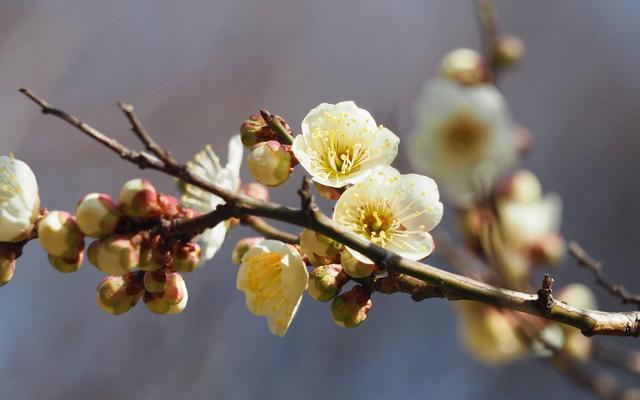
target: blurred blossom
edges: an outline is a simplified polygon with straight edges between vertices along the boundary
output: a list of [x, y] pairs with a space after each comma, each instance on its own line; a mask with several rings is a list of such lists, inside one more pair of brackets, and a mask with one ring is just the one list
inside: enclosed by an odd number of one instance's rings
[[[437, 226], [443, 215], [443, 206], [439, 199], [438, 187], [432, 179], [425, 176], [410, 174], [401, 175], [395, 168], [387, 166], [375, 168], [366, 180], [351, 187], [344, 192], [336, 204], [333, 219], [341, 225], [379, 246], [413, 260], [418, 260], [427, 256], [433, 251], [434, 243], [429, 231]], [[372, 263], [369, 259], [360, 253], [350, 250], [355, 258], [365, 263]]]
[[[224, 168], [220, 165], [220, 160], [209, 145], [195, 155], [194, 160], [187, 164], [187, 168], [195, 175], [211, 183], [232, 191], [238, 191], [240, 185], [239, 172], [242, 160], [243, 146], [239, 135], [235, 135], [230, 140], [228, 146], [228, 162]], [[183, 203], [201, 213], [208, 213], [224, 202], [220, 197], [189, 184], [185, 184], [182, 188], [184, 194], [182, 198]], [[226, 223], [220, 223], [215, 227], [207, 230], [196, 238], [202, 249], [201, 263], [210, 260], [220, 248], [225, 238], [228, 229]]]
[[312, 176], [314, 181], [326, 186], [337, 188], [363, 181], [369, 174], [372, 168], [379, 165], [390, 165], [396, 157], [398, 150], [399, 138], [385, 127], [376, 125], [375, 121], [368, 111], [360, 108], [351, 100], [333, 104], [323, 103], [309, 112], [302, 122], [302, 134], [295, 137], [292, 149], [295, 156], [305, 170]]
[[29, 166], [25, 163], [14, 158], [10, 156], [0, 156], [0, 242], [17, 242], [26, 239], [32, 230], [34, 222], [39, 213], [40, 203], [36, 178]]
[[245, 293], [246, 306], [255, 315], [267, 317], [268, 326], [272, 334], [282, 336], [286, 333], [296, 313], [303, 295], [307, 288], [309, 275], [300, 254], [296, 249], [281, 242], [273, 240], [266, 240], [255, 245], [244, 255], [238, 272], [236, 284], [237, 288]]
[[434, 177], [438, 182], [447, 196], [461, 207], [468, 207], [476, 200], [488, 194], [502, 175], [512, 166], [516, 159], [516, 149], [514, 143], [513, 127], [509, 110], [503, 96], [493, 85], [483, 84], [464, 86], [444, 78], [437, 78], [426, 83], [415, 107], [415, 126], [409, 142], [408, 151], [411, 162], [416, 170]]

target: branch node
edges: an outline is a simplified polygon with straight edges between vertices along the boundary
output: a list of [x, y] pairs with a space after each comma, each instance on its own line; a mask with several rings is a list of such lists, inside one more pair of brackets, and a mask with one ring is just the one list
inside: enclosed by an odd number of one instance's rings
[[542, 287], [537, 292], [539, 305], [546, 309], [546, 310], [550, 310], [554, 304], [554, 300], [552, 294], [552, 287], [554, 280], [549, 274], [545, 274], [542, 283]]

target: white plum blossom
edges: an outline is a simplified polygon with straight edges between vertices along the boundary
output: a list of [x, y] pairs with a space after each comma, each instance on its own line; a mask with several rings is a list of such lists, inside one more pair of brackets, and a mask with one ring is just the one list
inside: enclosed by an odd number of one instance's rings
[[17, 242], [26, 239], [32, 230], [35, 221], [39, 213], [40, 202], [36, 178], [28, 164], [9, 156], [0, 156], [0, 242]]
[[292, 146], [292, 151], [301, 165], [312, 177], [314, 181], [326, 186], [337, 188], [360, 182], [366, 178], [373, 167], [381, 165], [390, 165], [397, 155], [399, 142], [399, 138], [386, 127], [378, 126], [369, 112], [356, 106], [353, 101], [345, 101], [334, 104], [323, 103], [310, 111], [302, 122], [302, 134], [296, 137]]
[[[402, 175], [394, 168], [386, 166], [376, 168], [364, 181], [351, 187], [344, 192], [336, 204], [333, 219], [339, 224], [379, 246], [413, 260], [418, 260], [427, 256], [433, 251], [434, 243], [429, 232], [440, 222], [443, 212], [443, 206], [439, 199], [437, 184], [431, 178], [415, 174]], [[353, 250], [349, 250], [356, 259], [365, 263], [372, 263], [367, 257]]]
[[255, 245], [244, 255], [238, 272], [236, 285], [239, 290], [244, 292], [247, 308], [255, 315], [267, 317], [268, 326], [273, 335], [284, 336], [296, 313], [303, 295], [307, 288], [309, 275], [299, 252], [292, 247], [281, 242], [273, 240], [266, 240]]
[[459, 206], [467, 207], [480, 197], [489, 193], [502, 175], [512, 166], [516, 159], [516, 148], [514, 142], [513, 126], [509, 110], [503, 97], [493, 85], [483, 84], [464, 86], [443, 78], [439, 78], [426, 83], [415, 106], [415, 124], [408, 150], [410, 161], [418, 171], [434, 177], [440, 184], [447, 196]]
[[[187, 163], [187, 167], [191, 173], [211, 183], [231, 191], [238, 191], [240, 183], [239, 174], [243, 153], [243, 146], [239, 135], [235, 135], [230, 139], [228, 147], [228, 162], [223, 169], [219, 159], [209, 145], [195, 155], [194, 160]], [[215, 209], [218, 205], [223, 204], [224, 200], [217, 196], [192, 185], [185, 184], [183, 190], [182, 202], [200, 213], [206, 213]], [[223, 222], [213, 228], [208, 229], [196, 238], [202, 249], [201, 263], [210, 260], [220, 248], [225, 238], [227, 230], [227, 224]]]

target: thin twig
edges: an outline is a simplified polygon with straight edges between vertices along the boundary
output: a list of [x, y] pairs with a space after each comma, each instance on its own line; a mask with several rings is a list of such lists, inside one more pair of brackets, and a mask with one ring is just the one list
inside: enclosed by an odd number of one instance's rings
[[598, 342], [594, 342], [593, 347], [593, 355], [594, 359], [615, 367], [632, 374], [640, 376], [640, 352], [630, 349], [611, 345]]
[[612, 283], [605, 278], [603, 271], [602, 263], [591, 257], [577, 242], [573, 241], [568, 244], [569, 251], [578, 262], [578, 264], [592, 271], [595, 275], [597, 284], [604, 288], [612, 295], [619, 298], [623, 304], [631, 303], [640, 307], [640, 295], [636, 295], [631, 293], [622, 285]]
[[254, 216], [246, 216], [241, 219], [241, 223], [248, 226], [266, 238], [269, 239], [279, 240], [286, 243], [293, 244], [299, 244], [299, 236], [278, 229], [268, 223], [264, 219]]
[[134, 112], [134, 108], [131, 104], [121, 102], [117, 103], [130, 123], [134, 133], [144, 145], [147, 150], [166, 163], [174, 165], [178, 163], [172, 156], [169, 151], [166, 150], [159, 145], [144, 128], [142, 124]]

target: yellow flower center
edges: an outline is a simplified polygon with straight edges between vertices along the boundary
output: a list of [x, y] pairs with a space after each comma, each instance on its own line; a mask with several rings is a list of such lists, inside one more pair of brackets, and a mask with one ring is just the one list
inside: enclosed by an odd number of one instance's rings
[[8, 155], [11, 159], [11, 167], [5, 166], [0, 166], [0, 205], [8, 201], [15, 196], [21, 193], [21, 188], [19, 184], [13, 163], [13, 154]]
[[467, 111], [461, 110], [445, 122], [440, 129], [440, 139], [445, 150], [446, 158], [455, 160], [464, 159], [475, 158], [480, 155], [483, 145], [488, 141], [488, 127]]
[[274, 312], [279, 309], [285, 299], [282, 289], [282, 275], [281, 273], [282, 267], [281, 263], [282, 255], [278, 253], [264, 253], [252, 257], [247, 260], [248, 270], [247, 280], [249, 289], [254, 295], [255, 304], [259, 307], [263, 307], [268, 304], [270, 311]]

